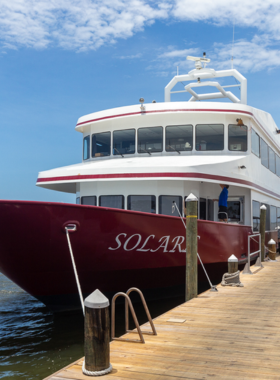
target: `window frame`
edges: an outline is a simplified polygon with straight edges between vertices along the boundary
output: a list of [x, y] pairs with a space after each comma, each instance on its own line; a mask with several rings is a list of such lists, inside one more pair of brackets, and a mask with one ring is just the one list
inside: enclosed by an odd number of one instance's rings
[[[83, 161], [85, 161], [91, 158], [91, 148], [90, 150], [91, 144], [91, 136], [90, 134], [86, 136], [83, 139]], [[88, 154], [86, 159], [85, 157], [85, 141], [88, 140]]]
[[[164, 133], [165, 139], [165, 152], [171, 153], [170, 152], [176, 153], [181, 152], [192, 152], [194, 149], [194, 128], [193, 124], [180, 124], [182, 125], [176, 124], [178, 125], [166, 125], [164, 129], [165, 129], [165, 135]], [[177, 149], [179, 150], [173, 149], [167, 150], [167, 128], [184, 127], [184, 126], [189, 127], [187, 126], [191, 127], [191, 149], [189, 150]]]
[[[231, 152], [247, 152], [248, 150], [248, 127], [246, 125], [242, 126], [239, 126], [240, 130], [242, 127], [246, 127], [246, 150], [242, 150], [242, 149], [240, 150], [230, 149], [230, 145], [234, 145], [235, 144], [230, 144], [230, 137], [229, 133], [230, 131], [230, 127], [233, 126], [238, 127], [238, 125], [234, 124], [228, 124], [228, 150]], [[231, 138], [233, 137], [232, 135]]]
[[[197, 152], [218, 151], [216, 152], [224, 151], [225, 149], [225, 125], [221, 123], [217, 124], [212, 123], [210, 124], [196, 124], [195, 127], [195, 133], [194, 140], [195, 138], [194, 147], [196, 149], [193, 149]], [[212, 126], [210, 125], [223, 126], [223, 149], [209, 149], [201, 150], [197, 149], [197, 127], [202, 126]]]
[[[151, 154], [162, 153], [164, 149], [164, 135], [163, 130], [164, 130], [163, 126], [151, 126], [147, 127], [141, 127], [137, 129], [137, 153], [140, 154]], [[150, 151], [139, 151], [139, 131], [145, 129], [150, 129], [152, 128], [161, 128], [162, 132], [162, 147], [161, 151], [154, 151], [148, 152]]]
[[[128, 129], [123, 129], [113, 130], [112, 133], [112, 140], [111, 144], [112, 148], [112, 156], [117, 156], [123, 154], [124, 155], [135, 154], [136, 152], [136, 129], [134, 128], [126, 128]], [[120, 152], [121, 154], [115, 154], [114, 153], [114, 136], [115, 132], [129, 131], [132, 130], [134, 131], [134, 140], [135, 146], [134, 153], [126, 153]]]
[[[105, 132], [101, 132], [93, 133], [91, 136], [91, 157], [96, 159], [97, 158], [104, 157], [108, 157], [112, 155], [112, 135], [111, 131], [103, 131]], [[110, 146], [109, 153], [108, 155], [104, 155], [100, 156], [93, 155], [93, 144], [92, 139], [93, 141], [93, 136], [101, 134], [105, 134], [108, 133], [110, 134]], [[100, 153], [96, 153], [94, 154], [98, 154]]]

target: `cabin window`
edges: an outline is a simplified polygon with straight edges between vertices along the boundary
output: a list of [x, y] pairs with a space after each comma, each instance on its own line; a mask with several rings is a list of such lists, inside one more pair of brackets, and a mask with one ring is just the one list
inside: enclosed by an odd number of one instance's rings
[[83, 160], [86, 160], [90, 158], [90, 137], [89, 135], [87, 136], [83, 139]]
[[276, 157], [276, 172], [277, 176], [279, 176], [280, 178], [280, 158], [277, 154]]
[[269, 146], [268, 150], [269, 148], [269, 169], [274, 173], [276, 173], [276, 168], [275, 157], [275, 153]]
[[169, 152], [191, 151], [193, 147], [193, 126], [191, 125], [179, 125], [177, 126], [167, 126], [166, 129], [166, 151]]
[[269, 165], [268, 164], [268, 146], [264, 140], [262, 139], [260, 139], [261, 145], [260, 143], [261, 157], [261, 162], [267, 169]]
[[244, 211], [243, 213], [244, 207], [243, 208], [244, 202], [244, 197], [229, 197], [228, 200], [228, 218], [230, 222], [237, 223], [243, 223], [244, 219]]
[[113, 155], [117, 155], [134, 154], [135, 152], [135, 129], [127, 129], [129, 130], [125, 130], [115, 131], [113, 133]]
[[200, 198], [199, 201], [199, 219], [204, 220], [206, 220], [206, 199], [204, 198]]
[[207, 220], [214, 221], [214, 201], [211, 199], [207, 199]]
[[76, 204], [80, 204], [80, 197], [77, 197], [76, 200]]
[[92, 134], [92, 157], [97, 157], [108, 156], [110, 155], [111, 147], [111, 133], [109, 132], [106, 132], [102, 133]]
[[251, 149], [252, 153], [253, 153], [258, 157], [260, 157], [260, 138], [258, 134], [252, 129], [251, 132]]
[[231, 151], [243, 151], [243, 152], [247, 151], [247, 126], [240, 126], [232, 124], [228, 126], [228, 149]]
[[280, 229], [280, 208], [277, 208], [277, 227], [279, 227]]
[[81, 204], [83, 205], [87, 205], [96, 206], [97, 204], [97, 200], [96, 196], [84, 196], [82, 197], [81, 198]]
[[119, 209], [124, 209], [124, 196], [122, 195], [107, 195], [105, 196], [99, 196], [99, 206], [104, 207], [114, 208]]
[[128, 210], [138, 211], [150, 213], [156, 213], [156, 197], [152, 195], [132, 195], [128, 196], [128, 202], [127, 206]]
[[[160, 196], [159, 197], [159, 214], [174, 216], [178, 216], [182, 215], [182, 197], [180, 196], [174, 196], [162, 195]], [[173, 202], [175, 202], [176, 203], [177, 207], [175, 205]], [[178, 212], [177, 208], [178, 207], [180, 214]]]
[[260, 224], [260, 203], [256, 201], [253, 201], [253, 231], [257, 232], [258, 230], [259, 232]]
[[147, 153], [149, 154], [163, 151], [163, 128], [161, 127], [149, 127], [147, 128], [139, 128], [138, 131], [138, 153]]
[[277, 226], [277, 211], [275, 206], [271, 206], [270, 209], [270, 230], [275, 230]]
[[201, 151], [224, 150], [224, 125], [220, 124], [201, 124], [196, 126], [196, 133], [195, 146], [197, 151]]

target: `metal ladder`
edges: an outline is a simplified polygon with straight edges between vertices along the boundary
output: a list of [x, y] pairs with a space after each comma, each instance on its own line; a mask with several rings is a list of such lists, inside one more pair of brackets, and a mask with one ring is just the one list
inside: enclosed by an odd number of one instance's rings
[[[111, 313], [111, 330], [112, 340], [117, 340], [121, 341], [141, 343], [145, 343], [144, 339], [143, 334], [153, 335], [157, 335], [157, 333], [151, 317], [144, 297], [142, 292], [137, 288], [132, 287], [126, 293], [120, 292], [115, 294], [112, 300]], [[120, 296], [125, 297], [125, 329], [126, 333], [138, 333], [140, 339], [131, 339], [119, 338], [115, 337], [115, 305], [116, 299]], [[151, 327], [152, 331], [141, 331], [132, 303], [130, 299], [129, 295], [132, 291], [136, 291], [139, 294], [144, 308], [149, 322]], [[128, 308], [130, 309], [137, 331], [129, 330], [129, 313]]]

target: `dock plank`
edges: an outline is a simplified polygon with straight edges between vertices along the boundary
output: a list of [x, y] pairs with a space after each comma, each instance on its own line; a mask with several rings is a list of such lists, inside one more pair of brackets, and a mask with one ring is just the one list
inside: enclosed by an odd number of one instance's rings
[[[244, 288], [218, 286], [218, 292], [212, 292], [208, 291], [156, 318], [154, 322], [158, 336], [145, 335], [145, 344], [115, 341], [110, 343], [110, 360], [114, 370], [101, 378], [115, 380], [143, 380], [188, 379], [259, 380], [280, 380], [280, 362], [279, 358], [280, 344], [280, 325], [278, 321], [280, 310], [280, 257], [276, 262], [265, 262], [262, 270], [252, 267], [253, 275], [240, 275]], [[87, 380], [90, 378], [82, 373], [83, 357], [44, 380]], [[143, 330], [149, 330], [149, 323], [142, 325]], [[125, 338], [135, 338], [135, 334], [129, 333]]]

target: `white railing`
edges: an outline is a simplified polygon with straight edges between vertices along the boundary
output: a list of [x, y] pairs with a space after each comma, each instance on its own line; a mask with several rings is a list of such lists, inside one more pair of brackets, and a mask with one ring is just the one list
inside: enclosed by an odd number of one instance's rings
[[[262, 267], [261, 258], [261, 234], [254, 234], [248, 236], [248, 261], [246, 264], [242, 273], [245, 274], [252, 274], [250, 267], [251, 256], [256, 255], [254, 254], [259, 253], [259, 257], [255, 265], [258, 266]], [[258, 237], [257, 236], [259, 237], [259, 250], [256, 251], [251, 253], [250, 250], [250, 246], [251, 238], [255, 241], [254, 237]]]

